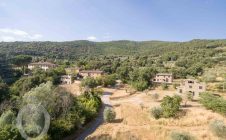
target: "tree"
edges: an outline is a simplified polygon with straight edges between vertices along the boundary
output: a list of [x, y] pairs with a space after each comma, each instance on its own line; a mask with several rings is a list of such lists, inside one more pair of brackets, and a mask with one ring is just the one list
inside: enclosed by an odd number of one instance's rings
[[185, 108], [187, 106], [187, 102], [190, 101], [194, 100], [193, 99], [193, 94], [190, 92], [185, 92], [187, 93], [183, 94], [182, 98], [183, 98]]
[[198, 64], [193, 65], [187, 69], [187, 73], [191, 75], [191, 76], [195, 76], [199, 75], [203, 73], [203, 65], [200, 63], [196, 63]]
[[5, 112], [1, 115], [0, 120], [0, 139], [3, 140], [22, 140], [22, 138], [18, 130], [15, 125], [14, 126], [16, 120], [15, 120], [16, 118], [14, 113], [10, 110], [9, 110]]
[[148, 83], [145, 81], [134, 81], [136, 82], [132, 82], [132, 87], [139, 91], [142, 91], [148, 88]]
[[174, 97], [166, 96], [164, 97], [162, 102], [161, 105], [161, 106], [163, 110], [163, 116], [167, 118], [171, 117], [175, 117], [180, 108], [180, 102], [181, 104], [182, 98], [180, 96], [176, 95], [172, 96]]
[[4, 83], [4, 82], [1, 78], [0, 76], [0, 102], [5, 99], [8, 95], [8, 87], [6, 83]]
[[117, 74], [120, 80], [123, 80], [121, 81], [125, 83], [129, 80], [128, 76], [129, 78], [128, 74], [130, 70], [128, 67], [119, 67], [116, 71]]
[[111, 122], [115, 119], [116, 115], [115, 111], [111, 108], [108, 107], [104, 109], [104, 120], [107, 122]]
[[22, 67], [23, 73], [25, 72], [24, 69], [25, 71], [24, 66], [28, 64], [32, 61], [32, 57], [27, 55], [19, 55], [15, 56], [12, 60], [12, 63], [17, 66]]
[[90, 77], [86, 77], [88, 78], [83, 79], [81, 83], [81, 84], [83, 87], [94, 88], [98, 86], [98, 85], [95, 79]]
[[110, 86], [114, 86], [116, 83], [116, 75], [106, 75], [108, 76], [103, 76], [102, 79], [102, 83], [104, 87]]

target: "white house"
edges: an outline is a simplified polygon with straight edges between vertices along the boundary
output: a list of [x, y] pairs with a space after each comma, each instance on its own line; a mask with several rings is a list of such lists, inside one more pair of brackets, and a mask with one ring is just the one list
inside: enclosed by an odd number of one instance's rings
[[33, 70], [35, 68], [40, 68], [46, 71], [49, 69], [57, 67], [57, 65], [49, 62], [35, 62], [37, 63], [32, 63], [28, 64], [28, 69]]

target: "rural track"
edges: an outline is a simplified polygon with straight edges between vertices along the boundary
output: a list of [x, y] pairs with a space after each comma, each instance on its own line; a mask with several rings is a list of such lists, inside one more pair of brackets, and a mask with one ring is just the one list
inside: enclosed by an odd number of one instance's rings
[[75, 140], [83, 140], [88, 136], [94, 132], [104, 121], [103, 116], [103, 114], [105, 107], [109, 107], [113, 106], [111, 105], [109, 97], [110, 97], [111, 93], [107, 92], [104, 92], [101, 98], [102, 102], [102, 106], [99, 113], [97, 118], [90, 124], [89, 123], [89, 127], [88, 127], [82, 132], [81, 133]]

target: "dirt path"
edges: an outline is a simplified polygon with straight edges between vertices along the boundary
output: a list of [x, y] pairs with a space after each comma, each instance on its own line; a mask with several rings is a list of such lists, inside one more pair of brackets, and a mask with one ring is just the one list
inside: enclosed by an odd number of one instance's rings
[[110, 92], [104, 92], [102, 97], [101, 98], [103, 105], [97, 118], [90, 124], [89, 123], [89, 127], [84, 130], [76, 139], [77, 140], [83, 140], [88, 136], [94, 132], [104, 121], [103, 116], [103, 112], [105, 108], [106, 107], [111, 106], [111, 103], [109, 98], [111, 94]]

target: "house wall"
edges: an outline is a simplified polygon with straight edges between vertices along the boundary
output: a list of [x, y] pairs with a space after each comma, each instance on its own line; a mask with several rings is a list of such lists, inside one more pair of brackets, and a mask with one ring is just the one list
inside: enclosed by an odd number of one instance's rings
[[200, 83], [195, 80], [185, 80], [187, 81], [183, 81], [177, 89], [178, 93], [183, 94], [189, 92], [193, 93], [194, 98], [199, 98], [199, 94], [202, 92], [205, 92], [206, 90], [206, 84], [204, 83]]
[[28, 69], [32, 70], [37, 67], [38, 67], [46, 71], [51, 68], [54, 68], [54, 66], [42, 65], [28, 65]]
[[91, 77], [96, 78], [101, 76], [103, 74], [99, 73], [90, 73], [84, 72], [86, 73], [79, 73], [82, 77], [86, 78], [87, 77]]
[[72, 84], [72, 77], [70, 76], [66, 76], [68, 77], [61, 77], [61, 78], [60, 80], [62, 84]]
[[167, 83], [171, 84], [173, 81], [173, 76], [171, 75], [156, 75], [154, 79], [151, 81], [158, 83]]

